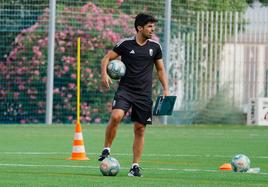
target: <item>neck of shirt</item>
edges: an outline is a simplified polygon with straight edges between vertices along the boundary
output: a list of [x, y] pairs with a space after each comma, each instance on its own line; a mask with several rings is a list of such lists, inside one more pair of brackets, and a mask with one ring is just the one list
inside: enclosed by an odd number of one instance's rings
[[137, 44], [141, 46], [147, 45], [146, 44], [148, 41], [149, 40], [142, 37], [143, 36], [136, 35], [136, 38], [135, 39]]

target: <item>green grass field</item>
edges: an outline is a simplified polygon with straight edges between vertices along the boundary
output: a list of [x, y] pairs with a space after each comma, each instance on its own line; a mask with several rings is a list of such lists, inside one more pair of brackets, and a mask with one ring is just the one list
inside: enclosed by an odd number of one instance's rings
[[[101, 176], [97, 159], [99, 154], [102, 149], [105, 125], [83, 125], [83, 133], [87, 155], [91, 159], [88, 161], [74, 161], [66, 160], [71, 154], [74, 132], [74, 125], [55, 125], [51, 126], [41, 125], [31, 125], [27, 126], [15, 125], [0, 125], [0, 187], [32, 187], [47, 186], [51, 187], [100, 186], [137, 186], [141, 187], [156, 186], [169, 186], [216, 187], [223, 186], [227, 187], [234, 186], [268, 186], [268, 127], [228, 126], [149, 126], [146, 130], [146, 137], [144, 153], [141, 165], [144, 177], [140, 178], [127, 177], [132, 158], [132, 145], [133, 131], [131, 125], [121, 125], [112, 148], [112, 155], [119, 160], [121, 167], [120, 173], [115, 177], [107, 177]], [[251, 167], [261, 167], [261, 173], [256, 174], [242, 173], [236, 173], [229, 171], [222, 171], [218, 170], [219, 166], [230, 161], [234, 155], [240, 153], [248, 155], [251, 160]]]

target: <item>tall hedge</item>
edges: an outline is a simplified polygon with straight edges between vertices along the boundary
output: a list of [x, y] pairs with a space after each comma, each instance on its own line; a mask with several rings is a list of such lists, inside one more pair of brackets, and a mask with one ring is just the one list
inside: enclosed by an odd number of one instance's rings
[[[102, 90], [100, 79], [100, 61], [104, 54], [118, 41], [127, 34], [131, 36], [134, 32], [133, 25], [128, 22], [132, 20], [130, 16], [112, 8], [101, 9], [92, 3], [88, 3], [81, 7], [69, 7], [61, 5], [57, 7], [57, 15], [55, 39], [56, 44], [55, 51], [54, 98], [54, 109], [53, 122], [65, 123], [74, 121], [76, 114], [76, 64], [77, 38], [81, 37], [81, 88], [82, 92], [81, 101], [81, 121], [101, 123], [107, 120], [110, 108], [113, 89], [109, 91]], [[0, 63], [1, 68], [0, 75], [1, 82], [4, 82], [0, 86], [0, 113], [0, 122], [37, 123], [44, 123], [45, 113], [47, 69], [48, 24], [49, 14], [48, 9], [45, 9], [43, 15], [39, 17], [37, 22], [29, 28], [25, 29], [17, 36], [12, 50], [5, 61]]]

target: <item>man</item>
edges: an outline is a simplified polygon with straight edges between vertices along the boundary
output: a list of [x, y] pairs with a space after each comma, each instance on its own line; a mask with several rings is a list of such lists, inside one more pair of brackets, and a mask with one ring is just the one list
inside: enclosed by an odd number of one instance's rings
[[121, 40], [115, 47], [104, 56], [101, 63], [101, 68], [102, 82], [103, 86], [109, 89], [109, 84], [112, 82], [106, 71], [108, 62], [121, 56], [121, 59], [126, 66], [126, 74], [121, 78], [117, 92], [115, 94], [112, 106], [111, 116], [107, 127], [106, 128], [104, 148], [98, 160], [101, 161], [110, 155], [110, 150], [113, 141], [116, 135], [117, 129], [126, 112], [132, 107], [131, 119], [134, 123], [133, 161], [133, 163], [129, 172], [128, 176], [142, 176], [139, 165], [141, 158], [144, 145], [144, 134], [146, 125], [152, 123], [152, 83], [153, 67], [156, 67], [158, 77], [163, 87], [163, 95], [168, 96], [169, 94], [167, 77], [165, 72], [164, 65], [162, 58], [162, 50], [160, 44], [152, 40], [151, 39], [155, 30], [155, 24], [157, 21], [153, 16], [141, 13], [136, 16], [135, 23], [135, 28], [137, 32], [135, 36]]

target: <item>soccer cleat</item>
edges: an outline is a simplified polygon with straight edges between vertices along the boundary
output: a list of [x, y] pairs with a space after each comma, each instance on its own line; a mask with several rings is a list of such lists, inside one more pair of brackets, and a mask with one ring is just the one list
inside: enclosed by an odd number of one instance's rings
[[105, 149], [101, 152], [103, 153], [99, 156], [98, 161], [101, 161], [108, 157], [110, 154], [108, 150], [106, 149]]
[[142, 177], [142, 174], [140, 172], [141, 168], [139, 166], [135, 165], [130, 169], [130, 170], [128, 174], [128, 176], [133, 177]]

